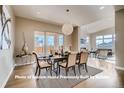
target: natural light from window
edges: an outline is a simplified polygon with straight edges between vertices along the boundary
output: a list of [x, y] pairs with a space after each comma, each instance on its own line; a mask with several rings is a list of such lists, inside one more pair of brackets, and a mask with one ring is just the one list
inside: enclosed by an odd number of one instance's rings
[[96, 48], [110, 49], [112, 49], [113, 44], [115, 39], [115, 35], [106, 35], [102, 36], [103, 35], [99, 36], [96, 36]]
[[55, 49], [58, 50], [59, 50], [62, 45], [63, 47], [64, 42], [64, 38], [63, 34], [49, 32], [45, 32], [35, 31], [34, 36], [34, 43], [35, 41], [34, 45], [35, 43], [34, 48], [35, 46], [34, 50], [37, 54], [41, 55], [50, 54], [50, 51]]

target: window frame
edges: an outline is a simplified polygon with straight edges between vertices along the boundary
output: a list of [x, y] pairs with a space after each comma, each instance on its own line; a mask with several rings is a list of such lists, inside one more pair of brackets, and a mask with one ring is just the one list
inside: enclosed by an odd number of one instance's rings
[[[111, 41], [113, 45], [114, 43], [115, 38], [114, 35], [116, 34], [107, 34], [105, 35], [100, 35], [96, 36], [96, 47], [96, 48], [100, 49], [99, 48], [107, 49], [112, 49], [112, 45], [111, 46], [110, 48], [106, 48], [108, 47], [104, 46], [105, 40], [111, 40]], [[97, 45], [97, 40], [102, 40], [102, 42], [103, 46], [101, 48], [98, 43]], [[97, 38], [98, 37], [99, 37], [102, 36], [102, 38]], [[106, 37], [109, 36], [111, 37]]]
[[[53, 35], [54, 37], [54, 46], [53, 44], [54, 49], [59, 49], [60, 48], [59, 43], [59, 36], [62, 35], [63, 37], [63, 44], [61, 45], [64, 45], [64, 34], [55, 32], [50, 32], [38, 31], [34, 31], [34, 50], [36, 48], [35, 45], [35, 41], [36, 43], [35, 38], [35, 36], [38, 32], [40, 34], [41, 33], [45, 33], [43, 34], [44, 36], [44, 52], [42, 53], [43, 55], [48, 54], [49, 54], [47, 49], [48, 45], [47, 40], [47, 35]], [[35, 34], [35, 32], [36, 32], [36, 33]]]

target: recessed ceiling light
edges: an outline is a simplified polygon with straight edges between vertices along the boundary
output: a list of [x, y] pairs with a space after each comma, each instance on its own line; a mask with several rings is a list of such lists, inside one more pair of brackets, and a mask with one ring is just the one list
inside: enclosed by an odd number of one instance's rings
[[102, 6], [98, 9], [102, 10], [106, 7]]
[[66, 8], [66, 12], [69, 12], [71, 10], [67, 9]]
[[40, 14], [40, 12], [37, 12], [37, 14]]

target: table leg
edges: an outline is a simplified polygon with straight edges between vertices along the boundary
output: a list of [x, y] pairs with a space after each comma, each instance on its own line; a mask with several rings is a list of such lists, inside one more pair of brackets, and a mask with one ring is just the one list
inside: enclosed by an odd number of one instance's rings
[[52, 66], [53, 64], [52, 69], [52, 71], [55, 72], [56, 76], [58, 76], [58, 69], [59, 63], [56, 61], [52, 61]]

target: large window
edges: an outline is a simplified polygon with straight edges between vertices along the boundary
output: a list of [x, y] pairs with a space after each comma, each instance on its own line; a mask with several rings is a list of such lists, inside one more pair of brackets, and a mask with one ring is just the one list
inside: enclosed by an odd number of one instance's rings
[[105, 35], [104, 38], [104, 48], [108, 49], [112, 49], [112, 43], [113, 45], [112, 40], [112, 35]]
[[96, 47], [99, 48], [103, 48], [102, 44], [103, 46], [103, 36], [97, 36], [96, 39]]
[[97, 36], [96, 39], [96, 47], [98, 48], [111, 49], [112, 49], [113, 42], [114, 38], [113, 39], [114, 35], [105, 35], [103, 36]]
[[58, 37], [59, 47], [63, 46], [64, 42], [64, 38], [63, 35], [59, 35]]
[[87, 36], [88, 37], [84, 37], [80, 39], [80, 48], [88, 48], [89, 46], [89, 37]]
[[51, 33], [47, 32], [46, 34], [46, 38], [47, 42], [46, 40], [46, 46], [47, 50], [46, 53], [49, 54], [50, 54], [50, 51], [53, 50], [54, 50], [55, 46], [55, 33]]
[[41, 55], [44, 54], [50, 54], [50, 51], [56, 49], [56, 50], [60, 48], [62, 45], [63, 47], [64, 40], [64, 36], [62, 34], [47, 32], [40, 32], [36, 31], [34, 35], [35, 40], [34, 38], [35, 42], [34, 40], [35, 44], [34, 47], [35, 45], [34, 51]]
[[39, 54], [44, 54], [44, 49], [45, 39], [44, 32], [40, 32], [39, 34], [39, 32], [35, 32], [35, 47], [34, 51]]

